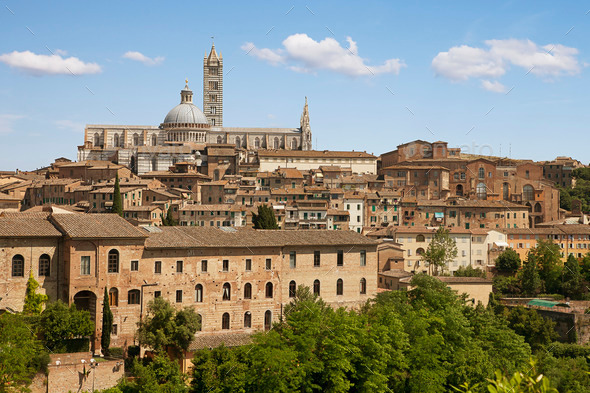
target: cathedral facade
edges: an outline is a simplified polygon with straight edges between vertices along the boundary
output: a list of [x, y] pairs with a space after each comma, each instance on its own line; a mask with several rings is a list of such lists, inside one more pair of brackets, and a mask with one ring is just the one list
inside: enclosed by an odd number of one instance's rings
[[209, 54], [204, 57], [203, 76], [203, 111], [193, 103], [193, 92], [188, 85], [188, 80], [180, 93], [181, 97], [180, 104], [171, 109], [159, 126], [113, 125], [87, 125], [85, 129], [84, 145], [78, 147], [78, 161], [89, 160], [109, 160], [129, 167], [138, 174], [167, 169], [178, 162], [189, 162], [201, 166], [207, 165], [206, 147], [217, 144], [232, 145], [238, 150], [246, 152], [262, 149], [312, 150], [312, 138], [306, 97], [299, 128], [263, 128], [223, 127], [223, 59], [221, 54], [217, 55], [214, 44]]

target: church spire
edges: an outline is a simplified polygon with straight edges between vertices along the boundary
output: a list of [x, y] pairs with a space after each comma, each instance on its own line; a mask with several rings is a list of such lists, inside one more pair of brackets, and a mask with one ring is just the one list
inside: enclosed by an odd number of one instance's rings
[[302, 150], [312, 150], [312, 137], [310, 123], [309, 111], [307, 99], [307, 95], [305, 98], [305, 103], [302, 115], [300, 121], [300, 127], [302, 135], [302, 141], [301, 146]]

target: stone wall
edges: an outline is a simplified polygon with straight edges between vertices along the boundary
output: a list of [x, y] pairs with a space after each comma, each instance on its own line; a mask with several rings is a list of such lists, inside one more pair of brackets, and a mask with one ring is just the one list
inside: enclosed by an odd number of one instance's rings
[[84, 392], [92, 392], [94, 387], [95, 390], [102, 390], [115, 386], [119, 380], [124, 376], [124, 365], [122, 360], [101, 360], [95, 368], [90, 368], [91, 357], [90, 353], [83, 352], [79, 353], [53, 354], [50, 356], [51, 361], [48, 367], [47, 392], [53, 393]]

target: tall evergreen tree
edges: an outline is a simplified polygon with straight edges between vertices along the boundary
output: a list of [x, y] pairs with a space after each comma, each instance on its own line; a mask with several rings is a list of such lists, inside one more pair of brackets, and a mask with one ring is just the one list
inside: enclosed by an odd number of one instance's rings
[[29, 314], [40, 315], [43, 309], [43, 305], [48, 301], [48, 295], [40, 294], [36, 292], [40, 284], [35, 280], [33, 276], [33, 272], [31, 270], [30, 276], [27, 282], [25, 300], [23, 310], [24, 313]]
[[120, 186], [118, 174], [116, 174], [115, 181], [113, 199], [112, 212], [117, 214], [122, 217], [123, 215], [123, 211], [122, 200], [120, 190]]
[[258, 207], [258, 214], [253, 213], [252, 221], [255, 229], [280, 229], [275, 216], [274, 211], [270, 206], [264, 204], [259, 206]]
[[101, 335], [101, 348], [104, 355], [109, 355], [110, 340], [111, 332], [112, 334], [113, 316], [112, 312], [110, 309], [108, 294], [106, 286], [105, 285], [103, 304], [102, 332]]

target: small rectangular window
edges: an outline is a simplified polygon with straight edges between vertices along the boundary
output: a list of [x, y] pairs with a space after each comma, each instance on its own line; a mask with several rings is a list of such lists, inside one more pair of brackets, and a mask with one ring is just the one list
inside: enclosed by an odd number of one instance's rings
[[268, 270], [272, 270], [272, 260], [271, 258], [267, 258], [265, 262], [265, 269]]
[[160, 261], [155, 261], [154, 264], [154, 270], [155, 274], [161, 274], [162, 268], [162, 262]]
[[366, 250], [361, 250], [360, 253], [360, 266], [366, 266]]
[[344, 256], [343, 250], [338, 250], [337, 253], [337, 266], [343, 266]]
[[223, 260], [222, 263], [222, 268], [223, 272], [228, 272], [229, 270], [229, 260]]
[[82, 256], [81, 259], [81, 275], [90, 275], [90, 256]]
[[245, 270], [247, 271], [251, 271], [252, 269], [252, 260], [250, 259], [246, 259], [245, 264]]
[[207, 260], [202, 260], [201, 263], [201, 272], [207, 272], [207, 267], [208, 263]]
[[314, 251], [314, 267], [320, 267], [321, 255], [320, 251]]
[[137, 260], [132, 260], [131, 263], [130, 270], [133, 271], [138, 271], [138, 269], [139, 261]]
[[118, 333], [118, 326], [117, 324], [113, 324], [112, 326], [111, 335], [117, 335]]
[[176, 301], [177, 303], [181, 303], [182, 301], [183, 294], [182, 290], [177, 290], [176, 293]]
[[154, 297], [157, 298], [157, 297], [161, 297], [161, 291], [155, 291], [154, 293]]
[[183, 271], [183, 262], [184, 261], [180, 260], [176, 262], [176, 272], [178, 273], [182, 273]]
[[290, 268], [296, 268], [296, 251], [290, 251]]

